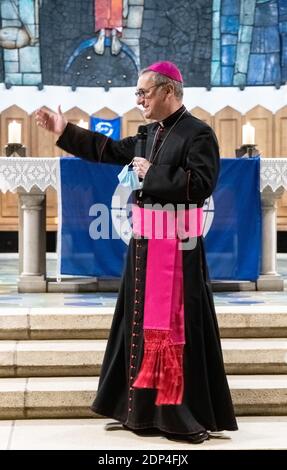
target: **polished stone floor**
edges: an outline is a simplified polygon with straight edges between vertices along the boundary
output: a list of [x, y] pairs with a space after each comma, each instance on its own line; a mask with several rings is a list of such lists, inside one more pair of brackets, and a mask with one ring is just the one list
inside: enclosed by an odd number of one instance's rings
[[[18, 259], [16, 255], [7, 255], [0, 254], [0, 307], [9, 307], [13, 306], [18, 307], [58, 307], [71, 306], [90, 307], [100, 306], [113, 307], [116, 301], [117, 293], [90, 293], [68, 294], [55, 294], [51, 293], [47, 294], [18, 294], [16, 285], [18, 273]], [[285, 281], [285, 292], [250, 292], [246, 291], [236, 292], [214, 293], [215, 305], [254, 305], [259, 304], [286, 305], [287, 295], [287, 254], [278, 254], [278, 271], [283, 277]], [[47, 256], [47, 275], [50, 277], [56, 277], [56, 258], [54, 253]]]
[[0, 450], [36, 450], [40, 449], [55, 450], [72, 450], [159, 450], [165, 451], [188, 450], [287, 450], [287, 417], [283, 416], [272, 417], [260, 417], [238, 417], [239, 430], [235, 432], [224, 432], [215, 434], [207, 441], [199, 445], [170, 441], [161, 436], [139, 436], [123, 429], [119, 424], [117, 429], [108, 431], [106, 425], [113, 421], [105, 419], [67, 419], [0, 421]]
[[[182, 443], [169, 441], [162, 437], [141, 437], [120, 428], [113, 431], [107, 431], [106, 426], [112, 420], [98, 419], [39, 419], [8, 421], [0, 421], [0, 450], [25, 449], [60, 449], [75, 450], [79, 449], [96, 450], [123, 450], [127, 449], [168, 451], [173, 450], [230, 450], [241, 449], [287, 450], [287, 416], [250, 417], [238, 417], [239, 430], [233, 433], [227, 432], [214, 436], [209, 440], [198, 446]], [[46, 307], [53, 308], [69, 306], [86, 308], [98, 306], [113, 307], [116, 301], [117, 293], [58, 294], [18, 294], [16, 285], [18, 272], [18, 260], [16, 256], [6, 255], [0, 255], [0, 308], [27, 307]], [[256, 308], [256, 304], [270, 306], [270, 311], [278, 305], [285, 306], [287, 298], [287, 255], [278, 255], [278, 271], [285, 278], [285, 292], [236, 292], [214, 293], [215, 305], [245, 306], [245, 309], [252, 305]], [[47, 269], [49, 277], [55, 277], [56, 269], [56, 263], [55, 254], [50, 254], [47, 259]]]

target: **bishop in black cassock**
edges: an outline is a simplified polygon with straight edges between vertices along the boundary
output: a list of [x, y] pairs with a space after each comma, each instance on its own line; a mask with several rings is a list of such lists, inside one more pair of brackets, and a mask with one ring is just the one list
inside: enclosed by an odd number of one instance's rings
[[[101, 371], [98, 390], [91, 408], [97, 413], [117, 420], [133, 431], [154, 429], [168, 436], [178, 436], [193, 442], [201, 442], [207, 438], [206, 431], [237, 430], [237, 425], [225, 372], [218, 327], [206, 262], [203, 238], [199, 233], [194, 247], [180, 252], [182, 258], [184, 341], [182, 364], [183, 383], [182, 398], [175, 404], [156, 404], [157, 390], [150, 388], [137, 388], [133, 386], [137, 378], [142, 365], [146, 340], [143, 327], [145, 306], [148, 242], [145, 237], [132, 237], [129, 245], [125, 268]], [[187, 210], [191, 203], [201, 208], [214, 189], [218, 178], [220, 159], [217, 139], [212, 129], [205, 123], [191, 115], [182, 104], [182, 77], [175, 65], [168, 62], [161, 62], [147, 68], [140, 74], [137, 91], [138, 104], [142, 105], [145, 117], [157, 121], [147, 125], [146, 158], [135, 158], [136, 136], [116, 141], [98, 133], [83, 129], [70, 123], [60, 126], [63, 116], [59, 110], [57, 116], [42, 110], [38, 114], [38, 124], [51, 130], [61, 133], [56, 144], [67, 152], [93, 162], [112, 163], [126, 165], [133, 161], [139, 177], [143, 178], [143, 189], [134, 192], [134, 204], [141, 209], [147, 205], [162, 204], [184, 205]], [[166, 252], [162, 249], [158, 256], [164, 259]], [[162, 305], [155, 305], [154, 310], [160, 311]]]

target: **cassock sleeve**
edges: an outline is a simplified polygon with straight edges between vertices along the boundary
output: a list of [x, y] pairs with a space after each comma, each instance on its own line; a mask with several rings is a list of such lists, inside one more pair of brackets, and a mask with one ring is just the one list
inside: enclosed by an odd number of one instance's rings
[[55, 143], [61, 148], [67, 152], [86, 160], [93, 162], [124, 164], [130, 163], [134, 156], [136, 137], [129, 137], [119, 141], [115, 141], [99, 133], [84, 129], [71, 123], [68, 123], [63, 133]]
[[152, 165], [149, 169], [144, 179], [143, 191], [148, 194], [168, 202], [177, 203], [188, 203], [197, 204], [210, 196], [216, 184], [219, 170], [219, 151], [217, 139], [211, 128], [205, 128], [191, 140], [190, 145], [184, 166], [160, 165]]

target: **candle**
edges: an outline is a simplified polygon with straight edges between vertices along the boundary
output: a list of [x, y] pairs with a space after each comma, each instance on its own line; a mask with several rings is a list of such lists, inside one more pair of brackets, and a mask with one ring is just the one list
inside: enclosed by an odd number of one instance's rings
[[88, 122], [83, 120], [84, 119], [80, 119], [80, 120], [77, 125], [80, 127], [87, 129], [89, 128], [89, 124]]
[[21, 143], [21, 123], [19, 123], [14, 120], [8, 124], [8, 143]]
[[242, 132], [242, 145], [254, 145], [255, 143], [255, 128], [249, 123], [251, 122], [247, 122], [247, 124], [243, 125]]

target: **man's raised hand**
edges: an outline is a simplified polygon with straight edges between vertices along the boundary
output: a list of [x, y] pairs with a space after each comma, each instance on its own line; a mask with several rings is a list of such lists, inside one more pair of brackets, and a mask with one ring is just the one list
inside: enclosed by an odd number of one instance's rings
[[43, 108], [38, 109], [36, 112], [35, 117], [37, 125], [51, 132], [61, 135], [64, 131], [67, 124], [67, 121], [63, 114], [59, 104], [57, 113], [52, 111], [48, 111]]

